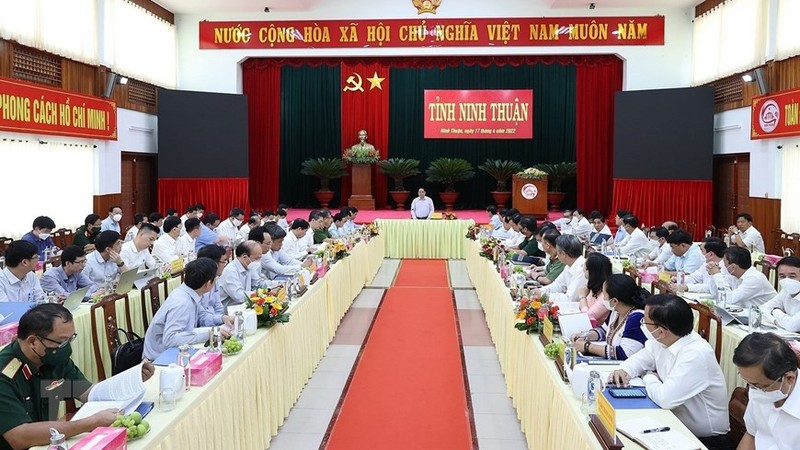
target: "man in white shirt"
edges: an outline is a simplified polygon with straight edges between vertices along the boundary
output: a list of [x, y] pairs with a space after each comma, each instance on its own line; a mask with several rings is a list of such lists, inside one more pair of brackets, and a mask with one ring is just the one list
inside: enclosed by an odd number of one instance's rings
[[605, 217], [598, 211], [594, 211], [590, 218], [593, 228], [593, 229], [589, 236], [590, 241], [593, 241], [596, 235], [600, 234], [610, 236], [606, 239], [606, 243], [609, 244], [613, 241], [613, 235], [605, 221]]
[[800, 446], [800, 388], [796, 391], [798, 375], [798, 362], [796, 356], [788, 344], [781, 338], [771, 333], [752, 333], [745, 337], [734, 351], [733, 360], [741, 377], [749, 386], [749, 399], [744, 416], [746, 431], [736, 450], [794, 450]]
[[254, 215], [249, 218], [247, 222], [241, 226], [235, 239], [233, 242], [236, 245], [248, 239], [249, 234], [252, 229], [258, 226], [260, 226], [261, 220], [260, 216]]
[[552, 222], [556, 227], [562, 234], [568, 234], [571, 230], [571, 226], [573, 219], [573, 211], [569, 209], [565, 209], [563, 212], [563, 217], [557, 219]]
[[642, 260], [648, 256], [650, 249], [649, 239], [639, 227], [640, 222], [634, 215], [628, 215], [622, 219], [622, 227], [629, 236], [624, 239], [622, 244], [618, 244], [621, 253], [629, 257], [634, 256], [639, 259]]
[[511, 227], [511, 233], [509, 237], [502, 242], [503, 245], [509, 248], [518, 246], [525, 238], [520, 229], [520, 224], [522, 219], [522, 215], [516, 214], [509, 220], [509, 224]]
[[434, 204], [432, 199], [426, 196], [426, 192], [424, 188], [419, 188], [418, 193], [418, 197], [413, 200], [410, 209], [412, 219], [429, 219], [435, 209]]
[[[710, 293], [716, 297], [717, 293], [717, 289], [712, 276], [709, 272], [709, 267], [716, 266], [724, 277], [729, 277], [723, 261], [724, 253], [727, 247], [721, 239], [716, 237], [709, 237], [704, 239], [701, 245], [701, 249], [704, 254], [706, 263], [690, 274], [686, 276], [682, 290], [687, 292], [702, 293]], [[670, 285], [670, 289], [673, 293], [677, 291], [678, 286], [674, 283]]]
[[244, 217], [244, 211], [240, 208], [233, 208], [230, 212], [229, 217], [218, 225], [215, 230], [218, 235], [224, 236], [227, 238], [227, 242], [234, 242], [236, 239], [239, 231], [239, 227], [242, 225]]
[[591, 223], [586, 219], [584, 215], [583, 210], [579, 209], [575, 209], [572, 214], [573, 214], [573, 218], [570, 224], [571, 229], [571, 233], [583, 240], [584, 239], [588, 238], [589, 234], [594, 230]]
[[502, 227], [502, 222], [498, 213], [497, 207], [494, 205], [489, 205], [486, 209], [487, 214], [490, 216], [489, 224], [492, 230], [496, 230]]
[[180, 219], [176, 217], [169, 217], [164, 220], [163, 228], [164, 232], [156, 241], [153, 246], [152, 255], [154, 258], [164, 263], [170, 263], [180, 257], [176, 250], [182, 227]]
[[730, 276], [726, 277], [722, 275], [721, 271], [713, 266], [709, 267], [709, 271], [718, 290], [732, 289], [732, 298], [728, 300], [728, 304], [735, 304], [742, 307], [759, 306], [776, 296], [777, 292], [763, 273], [752, 267], [750, 252], [741, 247], [731, 247], [725, 250], [724, 263]]
[[[341, 208], [340, 212], [346, 216], [347, 220], [345, 221], [343, 226], [345, 235], [350, 234], [356, 231], [358, 227], [355, 222], [355, 220], [358, 214], [358, 208], [350, 206], [345, 207]], [[288, 228], [284, 230], [288, 232]]]
[[83, 273], [99, 286], [103, 286], [123, 272], [129, 270], [120, 254], [122, 243], [119, 233], [109, 230], [100, 233], [95, 240], [95, 251], [87, 254], [86, 263]]
[[665, 294], [651, 297], [645, 301], [645, 313], [641, 326], [643, 332], [648, 338], [643, 349], [621, 363], [621, 367], [610, 375], [609, 382], [619, 386], [627, 386], [633, 377], [642, 377], [649, 398], [662, 408], [671, 410], [682, 423], [710, 449], [732, 448], [726, 434], [730, 431], [727, 392], [723, 374], [710, 344], [693, 331], [694, 314], [686, 301], [675, 295]]
[[27, 241], [18, 240], [9, 244], [5, 252], [5, 260], [6, 266], [0, 273], [0, 302], [33, 302], [45, 296], [35, 272], [39, 261], [38, 250], [35, 244]]
[[729, 228], [731, 246], [738, 246], [749, 250], [754, 249], [759, 252], [765, 253], [765, 245], [761, 234], [752, 224], [753, 219], [751, 215], [747, 213], [737, 214], [736, 225]]
[[309, 254], [309, 248], [305, 239], [309, 230], [309, 223], [303, 219], [295, 219], [290, 226], [289, 230], [286, 237], [283, 242], [282, 251], [291, 258], [298, 260], [304, 260]]
[[132, 241], [135, 236], [137, 235], [139, 230], [140, 230], [143, 223], [147, 223], [147, 217], [143, 214], [134, 214], [134, 224], [127, 230], [124, 241], [127, 242]]
[[660, 227], [656, 227], [650, 230], [650, 236], [651, 242], [655, 245], [648, 256], [648, 260], [644, 264], [645, 267], [651, 267], [666, 264], [669, 259], [673, 256], [672, 250], [669, 243], [667, 243], [667, 237], [669, 236], [669, 232], [666, 228]]
[[340, 212], [333, 216], [333, 221], [332, 225], [328, 229], [329, 234], [330, 232], [331, 237], [337, 239], [342, 238], [346, 235], [345, 228], [349, 216]]
[[516, 209], [508, 209], [501, 219], [501, 228], [495, 229], [492, 233], [492, 237], [498, 240], [503, 241], [513, 236], [514, 234], [511, 225], [511, 218], [518, 213]]
[[270, 243], [268, 247], [268, 251], [263, 254], [261, 261], [261, 266], [262, 272], [268, 280], [273, 280], [279, 276], [293, 275], [299, 271], [304, 267], [308, 267], [311, 263], [310, 258], [302, 263], [296, 259], [292, 258], [285, 254], [282, 250], [283, 243], [287, 235], [285, 231], [276, 224], [270, 224], [263, 229], [269, 239]]
[[131, 241], [123, 244], [120, 254], [126, 266], [133, 268], [137, 268], [141, 271], [147, 268], [155, 268], [156, 262], [150, 253], [149, 249], [155, 242], [158, 236], [158, 229], [148, 224], [143, 224], [137, 236]]
[[693, 272], [702, 266], [706, 261], [698, 245], [694, 244], [691, 235], [687, 232], [683, 230], [677, 230], [667, 236], [667, 242], [670, 246], [673, 256], [665, 263], [665, 269], [670, 272], [675, 272], [682, 271], [685, 275]]
[[561, 235], [556, 240], [556, 252], [558, 260], [562, 261], [566, 266], [560, 275], [550, 284], [535, 291], [539, 295], [547, 293], [551, 301], [570, 301], [579, 302], [579, 296], [580, 288], [586, 286], [587, 280], [584, 274], [584, 269], [585, 259], [583, 256], [583, 246], [579, 239], [573, 235]]
[[121, 231], [119, 223], [122, 217], [122, 210], [120, 206], [112, 206], [109, 210], [108, 217], [101, 222], [101, 231], [116, 231], [117, 233], [121, 233]]
[[186, 228], [186, 221], [191, 218], [197, 218], [199, 221], [198, 213], [196, 205], [190, 205], [185, 212], [180, 218], [183, 226], [181, 234], [182, 237], [187, 231]]
[[614, 219], [617, 226], [617, 230], [614, 236], [614, 244], [618, 246], [626, 245], [627, 241], [625, 240], [630, 236], [626, 230], [623, 225], [623, 218], [627, 216], [632, 215], [630, 211], [622, 209], [620, 209], [616, 214]]
[[188, 218], [185, 222], [180, 231], [181, 234], [176, 243], [175, 252], [179, 256], [184, 257], [195, 251], [195, 240], [199, 235], [201, 231], [201, 223], [199, 219], [195, 218]]
[[249, 269], [250, 266], [254, 264], [258, 267], [262, 256], [262, 249], [258, 242], [251, 241], [246, 241], [235, 248], [235, 257], [233, 261], [227, 265], [219, 279], [220, 295], [220, 299], [227, 311], [227, 307], [244, 303], [249, 295], [253, 290], [253, 275]]
[[777, 273], [781, 290], [775, 297], [764, 304], [761, 308], [767, 318], [771, 319], [774, 324], [788, 331], [795, 332], [800, 332], [800, 257], [794, 256], [789, 256], [780, 260], [777, 265]]

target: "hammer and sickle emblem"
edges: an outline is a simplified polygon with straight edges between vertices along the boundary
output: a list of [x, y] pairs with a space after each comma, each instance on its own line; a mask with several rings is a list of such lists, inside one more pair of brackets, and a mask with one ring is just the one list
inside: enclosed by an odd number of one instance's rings
[[343, 89], [344, 92], [349, 92], [347, 91], [353, 92], [357, 91], [364, 92], [363, 84], [363, 80], [360, 74], [356, 73], [352, 73], [354, 74], [348, 77], [346, 86]]

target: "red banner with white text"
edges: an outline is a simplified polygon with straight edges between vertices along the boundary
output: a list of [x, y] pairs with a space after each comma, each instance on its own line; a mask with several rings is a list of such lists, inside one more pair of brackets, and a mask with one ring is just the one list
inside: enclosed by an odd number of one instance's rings
[[336, 48], [393, 47], [502, 47], [519, 46], [546, 47], [555, 46], [607, 46], [664, 45], [665, 21], [663, 16], [646, 17], [546, 17], [522, 18], [442, 19], [435, 18], [417, 19], [381, 19], [294, 21], [239, 21], [235, 22], [203, 21], [199, 22], [199, 49]]
[[753, 98], [751, 112], [751, 140], [762, 139], [769, 139], [800, 135], [800, 89], [793, 89], [764, 96]]
[[36, 134], [45, 134], [96, 139], [117, 140], [117, 123], [116, 104], [109, 100], [77, 94], [59, 89], [44, 87], [29, 83], [0, 77], [0, 130], [5, 131]]
[[533, 135], [533, 90], [424, 90], [424, 137], [436, 139], [531, 139]]

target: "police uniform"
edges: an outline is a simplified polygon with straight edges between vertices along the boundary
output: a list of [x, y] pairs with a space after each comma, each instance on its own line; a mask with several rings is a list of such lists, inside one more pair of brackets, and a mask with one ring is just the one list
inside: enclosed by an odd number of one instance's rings
[[[15, 340], [0, 351], [0, 450], [12, 448], [2, 435], [14, 428], [25, 423], [55, 420], [55, 417], [48, 417], [48, 397], [71, 398], [81, 395], [92, 385], [70, 358], [67, 363], [57, 367], [43, 365], [38, 369], [22, 352], [19, 341]], [[54, 389], [42, 393], [42, 383], [50, 385], [51, 380], [67, 380], [62, 384], [55, 383], [51, 385]]]

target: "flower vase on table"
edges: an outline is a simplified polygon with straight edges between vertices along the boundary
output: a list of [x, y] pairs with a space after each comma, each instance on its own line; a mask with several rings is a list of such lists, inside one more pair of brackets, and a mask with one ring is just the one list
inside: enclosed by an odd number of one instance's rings
[[269, 328], [278, 323], [286, 323], [290, 320], [290, 315], [287, 311], [289, 305], [286, 299], [286, 291], [282, 288], [276, 289], [258, 289], [247, 298], [247, 306], [255, 312], [257, 321], [258, 327]]
[[517, 314], [516, 318], [516, 322], [514, 326], [517, 330], [526, 332], [526, 334], [533, 334], [541, 331], [542, 329], [544, 318], [549, 317], [555, 328], [558, 322], [559, 307], [550, 301], [546, 293], [540, 297], [526, 296], [524, 295], [519, 302], [515, 310]]

